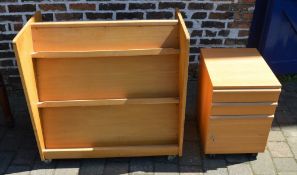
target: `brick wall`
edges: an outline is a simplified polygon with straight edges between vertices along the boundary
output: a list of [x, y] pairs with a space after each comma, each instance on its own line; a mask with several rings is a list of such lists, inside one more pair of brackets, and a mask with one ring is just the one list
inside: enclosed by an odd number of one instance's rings
[[60, 0], [0, 0], [0, 69], [3, 75], [8, 88], [12, 92], [21, 89], [20, 80], [14, 55], [12, 48], [11, 41], [29, 17], [37, 10], [42, 11], [44, 21], [86, 20], [105, 20], [128, 19], [155, 19], [174, 18], [174, 9], [177, 8], [181, 9], [191, 36], [191, 40], [189, 74], [190, 79], [195, 79], [198, 61], [199, 52], [199, 48], [204, 47], [245, 47], [248, 37], [250, 24], [253, 13], [255, 0], [182, 0], [178, 1], [174, 0], [161, 1], [153, 0], [81, 0], [70, 0], [66, 1]]

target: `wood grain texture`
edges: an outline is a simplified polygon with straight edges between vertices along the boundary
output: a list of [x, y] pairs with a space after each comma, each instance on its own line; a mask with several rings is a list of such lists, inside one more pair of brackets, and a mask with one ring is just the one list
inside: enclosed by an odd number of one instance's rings
[[267, 139], [280, 92], [280, 84], [263, 59], [255, 49], [202, 49], [202, 53], [200, 58], [199, 75], [199, 82], [198, 113], [202, 147], [205, 154], [225, 154], [248, 153], [256, 153], [265, 151]]
[[178, 55], [160, 55], [158, 56], [142, 56], [124, 57], [90, 58], [80, 58], [42, 59], [36, 59], [35, 66], [39, 96], [40, 101], [76, 100], [104, 99], [117, 98], [151, 98], [174, 97], [178, 97]]
[[45, 147], [44, 144], [44, 140], [42, 132], [42, 128], [40, 120], [39, 112], [37, 107], [38, 97], [36, 86], [36, 82], [31, 55], [31, 52], [33, 52], [31, 29], [30, 25], [35, 22], [41, 20], [41, 15], [38, 11], [26, 24], [17, 35], [13, 40], [13, 46], [16, 57], [24, 91], [31, 120], [33, 127], [34, 132], [41, 159], [43, 160], [44, 158], [42, 151]]
[[232, 89], [228, 90], [213, 90], [213, 102], [274, 102], [278, 101], [279, 96], [281, 91], [281, 89]]
[[261, 102], [263, 103], [213, 103], [211, 109], [211, 115], [262, 115], [260, 114], [272, 115], [276, 112], [275, 111], [277, 105], [276, 101], [275, 103], [267, 103]]
[[156, 55], [170, 55], [179, 54], [179, 50], [178, 49], [166, 48], [153, 48], [149, 49], [138, 49], [118, 50], [105, 50], [85, 51], [55, 51], [57, 52], [51, 51], [47, 51], [35, 52], [32, 54], [32, 58], [59, 58], [86, 58], [97, 57], [95, 58], [102, 57], [112, 57], [116, 56], [120, 57], [127, 56], [135, 56]]
[[40, 108], [55, 107], [64, 107], [83, 106], [97, 106], [114, 105], [118, 105], [137, 104], [177, 104], [179, 103], [179, 99], [177, 98], [136, 98], [132, 99], [108, 99], [88, 100], [77, 100], [57, 101], [48, 101], [38, 102], [37, 106]]
[[271, 125], [272, 124], [273, 116], [230, 116], [232, 117], [227, 116], [225, 117], [220, 116], [216, 117], [211, 117], [208, 131], [209, 133], [207, 140], [205, 151], [206, 154], [214, 154], [247, 153], [251, 153], [264, 152], [266, 144]]
[[87, 107], [44, 108], [40, 109], [46, 148], [82, 148], [97, 147], [120, 146], [132, 146], [151, 145], [174, 144], [178, 144], [178, 104], [160, 104], [156, 105], [131, 105], [109, 106]]
[[133, 146], [111, 147], [102, 147], [88, 148], [56, 149], [44, 149], [43, 152], [45, 156], [46, 159], [53, 159], [86, 158], [95, 158], [102, 157], [100, 158], [115, 157], [129, 157], [134, 156], [132, 157], [141, 156], [149, 156], [170, 155], [174, 155], [178, 154], [178, 145], [148, 145], [146, 146]]
[[173, 19], [174, 20], [169, 19], [171, 20], [128, 20], [108, 21], [74, 21], [54, 22], [37, 22], [31, 25], [36, 28], [65, 28], [73, 27], [71, 28], [96, 27], [114, 27], [133, 26], [172, 26], [177, 25], [178, 21]]
[[39, 27], [33, 25], [32, 28], [34, 52], [45, 51], [71, 51], [104, 50], [114, 50], [135, 49], [158, 48], [179, 48], [178, 37], [178, 25], [158, 26], [159, 25], [151, 26], [140, 26], [134, 25], [130, 26], [102, 27], [100, 26], [96, 27], [92, 26], [80, 27]]
[[267, 88], [278, 89], [282, 86], [265, 61], [256, 49], [250, 48], [219, 48], [217, 49], [201, 49], [201, 54], [204, 56], [207, 69], [209, 73], [214, 89], [225, 89], [256, 88], [256, 89], [263, 88]]
[[22, 54], [19, 64], [24, 85], [30, 110], [34, 129], [39, 147], [41, 159], [113, 157], [169, 155], [182, 155], [187, 84], [189, 51], [189, 35], [181, 14], [177, 12], [177, 20], [136, 20], [130, 21], [52, 22], [36, 23], [28, 22], [25, 36], [16, 36], [15, 49]]
[[180, 99], [179, 110], [179, 156], [182, 156], [183, 145], [184, 131], [184, 127], [185, 113], [186, 105], [187, 85], [188, 75], [189, 53], [190, 37], [186, 26], [182, 16], [180, 12], [178, 11], [177, 10], [176, 16], [178, 20], [179, 34], [180, 55], [179, 58], [179, 95]]
[[207, 70], [205, 66], [204, 58], [202, 57], [201, 56], [199, 67], [199, 72], [198, 91], [198, 98], [197, 100], [198, 108], [197, 114], [198, 112], [198, 127], [200, 131], [200, 137], [202, 145], [201, 145], [203, 150], [207, 149], [206, 148], [206, 145], [208, 134], [209, 121], [209, 117], [211, 113], [212, 91], [212, 85]]

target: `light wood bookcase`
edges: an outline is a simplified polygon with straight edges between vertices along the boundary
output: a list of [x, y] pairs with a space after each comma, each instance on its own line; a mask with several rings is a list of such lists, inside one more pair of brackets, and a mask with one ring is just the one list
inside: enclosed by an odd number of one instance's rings
[[198, 106], [198, 115], [202, 146], [205, 154], [252, 153], [264, 152], [268, 136], [281, 90], [281, 85], [265, 61], [261, 56], [256, 49], [244, 48], [222, 48], [220, 49], [201, 49], [198, 87], [199, 91]]
[[40, 13], [36, 13], [27, 23], [14, 39], [13, 44], [32, 122], [40, 154], [42, 160], [51, 159], [142, 156], [167, 155], [182, 155], [187, 84], [189, 47], [189, 35], [181, 14], [177, 11], [175, 20], [142, 20], [116, 21], [42, 22]]

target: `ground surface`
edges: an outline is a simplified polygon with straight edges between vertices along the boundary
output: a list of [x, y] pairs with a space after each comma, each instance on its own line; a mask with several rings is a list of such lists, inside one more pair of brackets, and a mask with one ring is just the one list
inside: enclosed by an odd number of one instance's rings
[[276, 174], [283, 175], [297, 175], [297, 165], [296, 161], [297, 157], [297, 83], [287, 83], [283, 88], [275, 118], [270, 134], [266, 152], [260, 153], [255, 157], [248, 155], [222, 155], [212, 159], [207, 158], [200, 154], [199, 141], [196, 124], [196, 82], [192, 80], [189, 84], [189, 93], [187, 111], [187, 117], [185, 129], [184, 156], [181, 158], [176, 158], [172, 160], [167, 160], [167, 157], [126, 158], [100, 159], [68, 160], [55, 160], [50, 164], [45, 164], [40, 161], [37, 150], [31, 125], [24, 101], [24, 99], [20, 96], [11, 97], [11, 103], [16, 121], [16, 125], [14, 129], [8, 129], [4, 127], [3, 116], [0, 116], [0, 174], [14, 174], [23, 175], [32, 174], [37, 175], [41, 174], [48, 175], [72, 175], [76, 174], [87, 175], [105, 174], [109, 175], [116, 174], [137, 174], [141, 175], [148, 174], [181, 174], [196, 175], [209, 174], [213, 175], [217, 174], [224, 175], [249, 175], [253, 174], [260, 175], [272, 175]]

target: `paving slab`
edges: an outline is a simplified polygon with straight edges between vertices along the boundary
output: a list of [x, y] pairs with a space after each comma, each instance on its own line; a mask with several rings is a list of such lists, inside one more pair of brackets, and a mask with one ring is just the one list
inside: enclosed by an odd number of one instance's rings
[[228, 168], [229, 175], [253, 175], [252, 169], [251, 168], [249, 164], [245, 163], [239, 163], [241, 164], [237, 164], [229, 165]]
[[153, 175], [154, 173], [154, 163], [152, 158], [147, 158], [143, 157], [145, 158], [132, 158], [130, 162], [130, 175]]
[[285, 142], [268, 142], [268, 148], [271, 153], [272, 157], [293, 157], [293, 155], [287, 143]]
[[296, 172], [281, 172], [279, 173], [277, 174], [279, 175], [296, 175]]
[[264, 150], [266, 151], [263, 153], [258, 153], [258, 154], [255, 160], [251, 161], [251, 166], [255, 174], [268, 175], [275, 175], [276, 173], [274, 165], [270, 154], [268, 150]]
[[203, 175], [203, 172], [200, 166], [195, 166], [181, 165], [179, 169], [180, 169], [180, 175]]
[[179, 173], [179, 168], [177, 164], [171, 163], [166, 163], [156, 162], [155, 165], [155, 170], [154, 174], [157, 175], [178, 175]]
[[282, 142], [286, 141], [286, 140], [283, 134], [280, 130], [271, 130], [269, 134], [268, 141], [273, 142]]
[[25, 165], [13, 165], [11, 166], [10, 166], [6, 172], [6, 174], [13, 175], [29, 175], [30, 173], [30, 167]]
[[184, 141], [198, 141], [199, 135], [198, 137], [198, 132], [197, 128], [198, 122], [197, 122], [190, 120], [186, 120], [184, 130]]
[[14, 152], [6, 152], [8, 151], [4, 152], [3, 151], [1, 152], [0, 153], [0, 174], [4, 174], [7, 169], [12, 161], [15, 154]]
[[30, 175], [53, 175], [55, 171], [56, 165], [56, 161], [52, 161], [52, 162], [48, 164], [40, 161], [41, 160], [39, 160], [35, 162], [33, 167], [30, 173]]
[[58, 160], [56, 169], [55, 170], [54, 175], [77, 175], [79, 172], [80, 164], [79, 160]]
[[180, 157], [179, 162], [181, 165], [201, 165], [200, 147], [198, 141], [193, 142], [185, 141], [183, 147], [183, 155], [184, 156]]
[[225, 157], [227, 161], [227, 162], [232, 163], [238, 163], [247, 162], [249, 159], [248, 155], [244, 154], [228, 154], [230, 155], [225, 155]]
[[291, 149], [291, 150], [293, 153], [295, 157], [296, 160], [297, 158], [297, 137], [289, 137], [287, 138], [289, 146]]
[[295, 159], [293, 158], [273, 158], [273, 160], [275, 164], [276, 168], [278, 172], [295, 172], [297, 175], [297, 164]]
[[203, 166], [204, 174], [207, 175], [227, 175], [228, 173], [226, 160], [225, 159], [217, 158], [205, 158], [204, 156], [203, 161]]
[[12, 163], [13, 164], [25, 165], [32, 166], [34, 162], [36, 157], [40, 155], [38, 154], [37, 150], [29, 150], [19, 149]]
[[12, 99], [12, 104], [16, 106], [13, 111], [16, 121], [16, 127], [12, 129], [7, 129], [4, 125], [3, 117], [0, 116], [0, 174], [15, 174], [20, 175], [24, 174], [37, 175], [99, 175], [103, 174], [114, 175], [124, 174], [135, 175], [143, 175], [160, 174], [165, 175], [169, 174], [192, 175], [237, 175], [253, 174], [258, 175], [297, 175], [297, 100], [297, 83], [288, 87], [284, 86], [285, 90], [282, 93], [269, 136], [267, 150], [263, 153], [259, 153], [256, 158], [248, 154], [230, 155], [218, 155], [214, 158], [208, 158], [202, 155], [200, 149], [199, 136], [197, 127], [196, 98], [197, 94], [196, 85], [197, 81], [190, 81], [188, 87], [189, 92], [187, 102], [187, 113], [185, 126], [184, 147], [183, 157], [173, 157], [163, 156], [151, 157], [129, 158], [91, 159], [61, 160], [53, 160], [51, 164], [46, 164], [40, 161], [38, 153], [35, 139], [27, 109], [24, 101], [18, 102], [18, 98]]
[[293, 123], [289, 124], [291, 125], [285, 125], [281, 126], [281, 130], [282, 130], [285, 137], [297, 137], [297, 123], [293, 125]]
[[79, 175], [102, 175], [104, 170], [105, 163], [105, 159], [85, 159], [81, 161], [81, 165], [79, 171]]
[[116, 161], [108, 160], [105, 166], [103, 174], [106, 175], [127, 175], [129, 174], [128, 169], [129, 171], [129, 162], [120, 161]]

